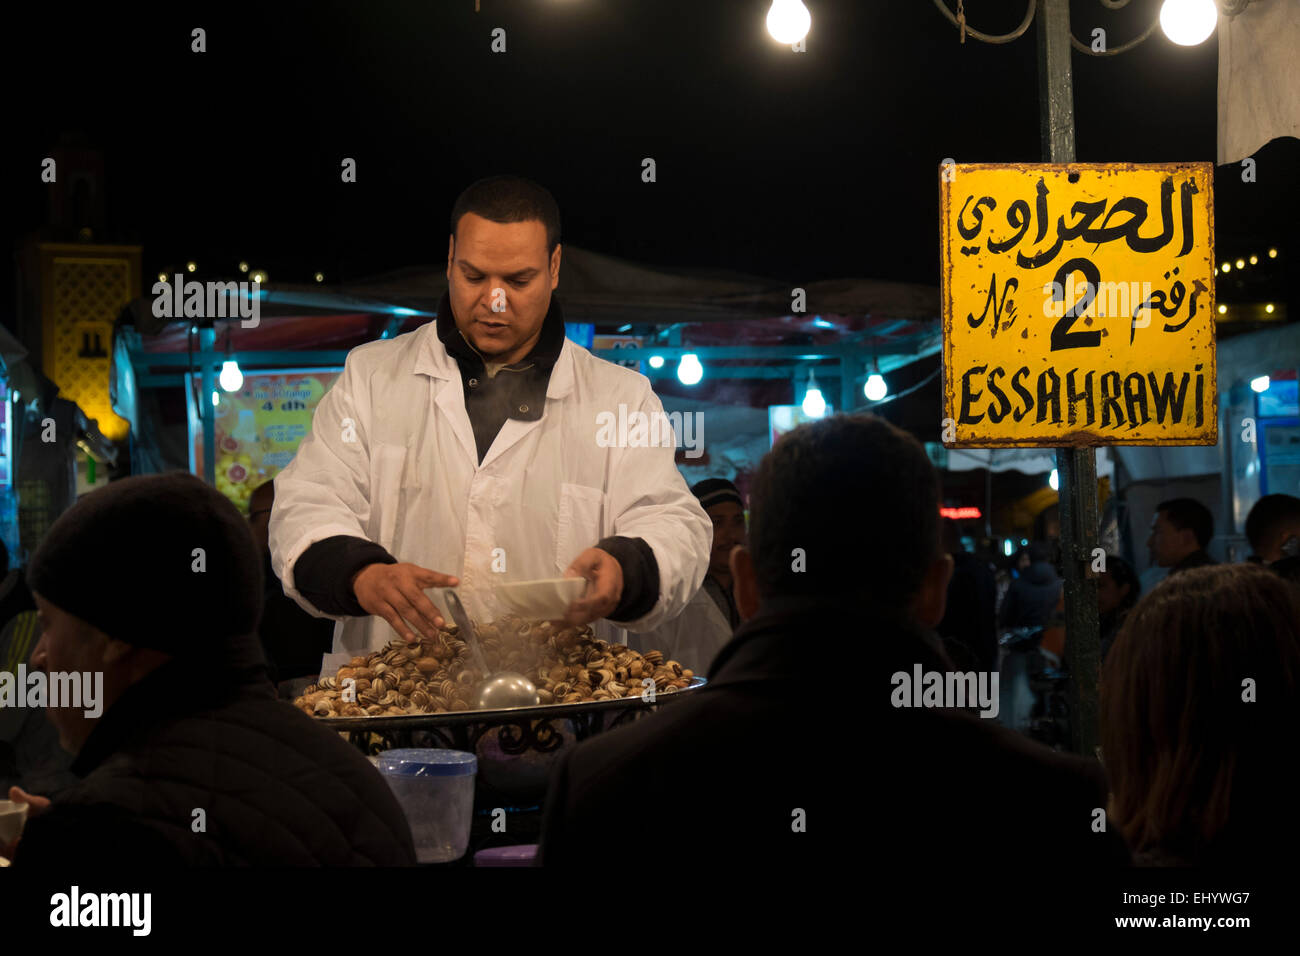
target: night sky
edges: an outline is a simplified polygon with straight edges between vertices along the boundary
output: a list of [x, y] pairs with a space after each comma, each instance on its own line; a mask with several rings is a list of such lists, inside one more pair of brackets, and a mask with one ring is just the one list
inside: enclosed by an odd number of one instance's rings
[[[630, 259], [688, 268], [737, 270], [792, 283], [853, 275], [938, 284], [937, 168], [940, 161], [1040, 161], [1035, 28], [1010, 45], [959, 44], [955, 30], [928, 1], [808, 0], [814, 20], [806, 54], [794, 54], [766, 36], [766, 0], [485, 0], [422, 2], [167, 5], [54, 4], [18, 14], [11, 37], [9, 143], [3, 155], [11, 243], [31, 234], [47, 217], [39, 161], [61, 140], [90, 144], [105, 152], [108, 204], [106, 241], [142, 243], [146, 276], [195, 258], [202, 279], [231, 275], [242, 258], [281, 281], [348, 280], [401, 267], [445, 261], [447, 217], [456, 193], [480, 175], [516, 171], [546, 184], [560, 201], [566, 241]], [[1158, 32], [1137, 50], [1111, 59], [1074, 56], [1079, 161], [1215, 160], [1217, 40], [1192, 49], [1174, 47]], [[1219, 258], [1290, 245], [1289, 228], [1300, 216], [1300, 142], [1283, 139], [1257, 153], [1259, 182], [1243, 185], [1236, 167], [1220, 169], [1215, 187]], [[1155, 16], [1159, 0], [1136, 0], [1124, 11], [1107, 11], [1095, 0], [1075, 0], [1075, 35], [1107, 26], [1112, 46], [1134, 36]], [[1004, 33], [1020, 23], [1024, 4], [968, 0], [967, 15], [977, 29]], [[1280, 277], [1285, 257], [1262, 271], [1267, 285], [1241, 295], [1286, 298]], [[658, 183], [641, 183], [640, 161], [650, 155], [658, 163]], [[206, 28], [208, 53], [190, 53], [190, 30]], [[341, 158], [357, 159], [358, 183], [340, 182]], [[490, 52], [491, 29], [506, 29], [507, 53]], [[1219, 297], [1233, 302], [1234, 288], [1224, 282]]]

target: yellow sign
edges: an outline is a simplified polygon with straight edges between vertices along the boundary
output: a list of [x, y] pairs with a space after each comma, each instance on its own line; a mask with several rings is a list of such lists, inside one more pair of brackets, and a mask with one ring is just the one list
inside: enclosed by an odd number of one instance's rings
[[1190, 164], [944, 165], [940, 170], [945, 445], [954, 446], [1077, 446], [1123, 444], [1217, 444], [1212, 165]]

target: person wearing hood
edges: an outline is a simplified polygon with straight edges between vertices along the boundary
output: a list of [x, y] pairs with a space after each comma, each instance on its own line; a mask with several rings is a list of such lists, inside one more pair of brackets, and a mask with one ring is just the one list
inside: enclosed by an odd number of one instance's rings
[[1035, 542], [1029, 546], [1029, 565], [1010, 586], [1000, 612], [1000, 625], [1005, 628], [1036, 627], [1046, 626], [1052, 619], [1053, 611], [1062, 592], [1062, 581], [1051, 562], [1051, 548], [1044, 542]]

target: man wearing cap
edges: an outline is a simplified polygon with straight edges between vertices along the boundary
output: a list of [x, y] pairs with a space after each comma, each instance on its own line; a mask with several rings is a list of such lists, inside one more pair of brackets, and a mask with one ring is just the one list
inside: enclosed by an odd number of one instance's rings
[[591, 624], [599, 637], [626, 644], [624, 631], [648, 631], [681, 612], [700, 585], [708, 561], [709, 521], [675, 467], [673, 443], [608, 437], [599, 424], [608, 415], [658, 422], [663, 407], [644, 376], [600, 359], [569, 339], [557, 297], [561, 257], [559, 208], [547, 189], [517, 176], [482, 179], [464, 191], [452, 208], [447, 264], [448, 285], [434, 321], [393, 339], [370, 342], [351, 350], [339, 379], [316, 407], [310, 432], [276, 482], [269, 530], [274, 569], [286, 593], [312, 614], [336, 620], [333, 652], [350, 656], [381, 648], [397, 635], [409, 641], [435, 632], [444, 620], [431, 588], [457, 587], [472, 618], [488, 621], [509, 611], [496, 586], [571, 576], [587, 578], [585, 594], [552, 613], [574, 624]]
[[249, 528], [227, 499], [192, 475], [174, 474], [125, 478], [87, 495], [53, 523], [30, 562], [28, 574], [43, 632], [31, 663], [49, 675], [74, 675], [94, 699], [46, 709], [81, 781], [49, 801], [12, 788], [10, 798], [30, 803], [29, 820], [17, 847], [14, 865], [43, 868], [119, 864], [135, 867], [193, 865], [395, 865], [415, 862], [409, 827], [392, 792], [368, 761], [340, 738], [275, 697], [257, 633], [262, 567]]
[[715, 655], [730, 639], [741, 619], [734, 593], [734, 584], [729, 563], [731, 552], [746, 543], [745, 507], [738, 488], [726, 479], [712, 478], [698, 482], [691, 489], [712, 522], [713, 532], [709, 566], [703, 584], [680, 615], [651, 632], [630, 636], [629, 646], [639, 651], [660, 650], [668, 657], [700, 673], [706, 672]]

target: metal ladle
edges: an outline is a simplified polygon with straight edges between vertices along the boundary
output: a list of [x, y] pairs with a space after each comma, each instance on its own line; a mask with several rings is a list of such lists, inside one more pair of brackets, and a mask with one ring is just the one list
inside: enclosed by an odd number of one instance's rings
[[490, 676], [474, 627], [462, 603], [454, 590], [447, 590], [446, 602], [454, 620], [465, 637], [480, 671], [485, 677], [476, 692], [474, 704], [476, 709], [483, 710], [536, 706], [541, 702], [536, 687], [526, 676], [515, 672], [502, 671]]

